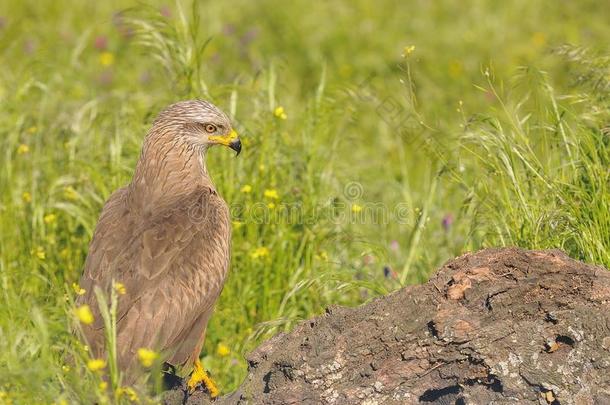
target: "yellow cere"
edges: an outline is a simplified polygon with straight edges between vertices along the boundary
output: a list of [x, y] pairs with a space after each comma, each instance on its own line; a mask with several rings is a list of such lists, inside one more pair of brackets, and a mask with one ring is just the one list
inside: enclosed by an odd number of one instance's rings
[[233, 129], [229, 134], [220, 136], [214, 135], [212, 135], [208, 136], [208, 140], [222, 145], [229, 146], [234, 140], [239, 139], [237, 132]]

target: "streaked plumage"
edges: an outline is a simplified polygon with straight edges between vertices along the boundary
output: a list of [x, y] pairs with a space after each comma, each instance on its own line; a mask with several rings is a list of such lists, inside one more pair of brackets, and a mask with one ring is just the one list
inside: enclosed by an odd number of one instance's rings
[[207, 324], [226, 278], [230, 255], [230, 219], [227, 205], [217, 193], [206, 169], [205, 153], [212, 144], [223, 144], [239, 151], [241, 145], [226, 115], [210, 103], [194, 100], [173, 104], [160, 113], [147, 135], [131, 183], [113, 193], [104, 206], [91, 243], [80, 285], [87, 292], [78, 299], [77, 305], [89, 304], [96, 321], [83, 329], [93, 357], [104, 357], [104, 328], [94, 291], [96, 285], [108, 294], [114, 281], [124, 284], [126, 293], [120, 296], [117, 314], [117, 349], [120, 368], [126, 372], [127, 381], [133, 381], [138, 374], [137, 352], [139, 348], [149, 348], [163, 353], [167, 362], [179, 368], [188, 368], [198, 358], [204, 339]]

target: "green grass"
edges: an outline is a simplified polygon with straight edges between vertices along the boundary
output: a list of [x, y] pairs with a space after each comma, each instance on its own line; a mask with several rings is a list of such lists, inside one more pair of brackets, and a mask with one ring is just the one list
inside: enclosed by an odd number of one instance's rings
[[[262, 341], [333, 304], [356, 305], [405, 285], [424, 282], [438, 264], [465, 251], [500, 245], [564, 249], [573, 257], [610, 267], [609, 100], [608, 24], [597, 2], [532, 2], [456, 1], [418, 2], [382, 1], [320, 2], [234, 1], [139, 5], [134, 2], [48, 2], [5, 0], [0, 9], [0, 403], [79, 403], [128, 401], [128, 395], [109, 399], [99, 387], [100, 377], [86, 368], [87, 353], [70, 332], [76, 325], [70, 305], [101, 206], [111, 192], [129, 181], [146, 131], [158, 110], [179, 99], [198, 97], [212, 100], [235, 118], [245, 149], [237, 160], [227, 150], [215, 149], [209, 155], [209, 169], [223, 197], [231, 204], [234, 222], [232, 271], [209, 326], [202, 360], [225, 392], [235, 388], [247, 373], [244, 355]], [[275, 115], [276, 107], [283, 107], [287, 119]], [[403, 51], [413, 44], [416, 48], [404, 57]]]

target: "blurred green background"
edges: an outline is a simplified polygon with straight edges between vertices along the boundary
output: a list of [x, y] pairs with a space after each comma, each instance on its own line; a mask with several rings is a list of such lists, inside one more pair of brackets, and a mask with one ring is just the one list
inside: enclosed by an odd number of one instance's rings
[[328, 304], [357, 305], [407, 284], [424, 282], [443, 261], [470, 250], [499, 245], [517, 245], [529, 248], [557, 247], [582, 260], [610, 266], [609, 120], [608, 17], [600, 1], [331, 1], [314, 3], [307, 1], [98, 2], [6, 0], [0, 3], [0, 346], [0, 403], [98, 403], [129, 402], [137, 396], [157, 400], [143, 388], [108, 396], [98, 373], [87, 369], [87, 353], [69, 331], [75, 323], [71, 303], [101, 206], [110, 193], [130, 180], [144, 136], [156, 114], [169, 103], [188, 98], [208, 98], [233, 116], [244, 141], [244, 150], [238, 160], [221, 148], [210, 151], [208, 167], [218, 188], [232, 208], [234, 227], [232, 270], [208, 330], [202, 360], [225, 393], [236, 387], [246, 374], [245, 354], [266, 338], [324, 310]]

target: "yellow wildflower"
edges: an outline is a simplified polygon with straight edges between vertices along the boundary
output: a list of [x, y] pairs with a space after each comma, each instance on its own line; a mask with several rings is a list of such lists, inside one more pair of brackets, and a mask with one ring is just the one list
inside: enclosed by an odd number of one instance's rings
[[51, 213], [52, 214], [49, 214], [45, 215], [43, 219], [46, 224], [51, 224], [55, 222], [56, 222], [56, 215]]
[[70, 367], [67, 365], [63, 365], [62, 368], [63, 371], [67, 373], [68, 372], [70, 371]]
[[139, 360], [142, 365], [146, 367], [151, 367], [154, 363], [154, 361], [158, 358], [158, 354], [154, 351], [147, 348], [139, 348], [137, 352]]
[[339, 67], [339, 74], [344, 77], [349, 77], [352, 75], [353, 71], [352, 66], [347, 64], [344, 64]]
[[357, 204], [353, 204], [351, 207], [352, 212], [357, 213], [361, 212], [363, 208], [359, 205]]
[[77, 199], [78, 197], [78, 195], [75, 189], [70, 186], [66, 186], [68, 187], [64, 187], [63, 192], [64, 197], [68, 200], [72, 200], [73, 201]]
[[120, 397], [119, 398], [124, 395], [132, 402], [138, 402], [139, 400], [137, 393], [130, 387], [122, 387], [117, 389], [117, 397]]
[[17, 152], [20, 156], [21, 155], [28, 153], [29, 151], [30, 150], [28, 145], [24, 144], [20, 144], [17, 150]]
[[264, 164], [260, 164], [259, 167], [259, 171], [264, 172], [266, 168]]
[[114, 62], [114, 55], [110, 52], [102, 52], [99, 57], [99, 61], [101, 65], [105, 66], [109, 66], [113, 64]]
[[89, 370], [94, 371], [99, 371], [105, 368], [106, 364], [105, 360], [101, 359], [97, 358], [99, 359], [92, 359], [87, 362], [87, 366]]
[[126, 389], [126, 393], [128, 397], [128, 399], [132, 402], [139, 402], [139, 399], [137, 394], [132, 388], [128, 387]]
[[23, 192], [22, 196], [22, 200], [26, 203], [30, 203], [32, 201], [32, 197], [30, 193], [28, 192]]
[[72, 287], [76, 294], [79, 295], [84, 295], [86, 292], [86, 290], [82, 288], [76, 283], [72, 283]]
[[124, 284], [120, 282], [116, 282], [114, 285], [114, 287], [118, 294], [122, 295], [126, 294], [126, 288]]
[[267, 205], [268, 208], [270, 209], [274, 209], [276, 206], [276, 204], [272, 202], [269, 202]]
[[536, 47], [539, 48], [545, 45], [546, 43], [546, 36], [544, 33], [540, 32], [536, 32], [532, 35], [531, 40], [532, 44]]
[[236, 230], [242, 227], [244, 223], [240, 221], [232, 221], [233, 226], [235, 230]]
[[37, 128], [36, 126], [32, 126], [28, 128], [27, 131], [29, 134], [33, 134], [37, 132]]
[[230, 348], [226, 345], [222, 343], [219, 343], [217, 347], [217, 354], [222, 357], [224, 357], [230, 354], [231, 353]]
[[412, 45], [404, 47], [402, 56], [405, 57], [406, 57], [413, 53], [415, 49], [415, 45]]
[[463, 72], [463, 65], [461, 61], [457, 60], [453, 60], [449, 62], [448, 69], [449, 75], [453, 78], [457, 78], [461, 76]]
[[249, 193], [253, 190], [252, 189], [251, 185], [247, 184], [246, 184], [239, 190], [243, 193]]
[[265, 257], [269, 255], [269, 249], [265, 247], [259, 247], [250, 253], [250, 257], [254, 259], [257, 259]]
[[282, 106], [279, 106], [275, 108], [274, 112], [274, 116], [283, 120], [287, 119], [287, 116]]
[[11, 396], [8, 392], [4, 391], [0, 391], [0, 404], [6, 405], [10, 405], [14, 404], [13, 400], [12, 400]]
[[100, 381], [99, 387], [100, 391], [104, 391], [106, 390], [108, 386], [107, 382], [103, 381], [101, 383]]
[[271, 199], [275, 199], [275, 200], [279, 199], [279, 195], [276, 189], [266, 189], [264, 192], [264, 197]]
[[43, 260], [47, 257], [43, 248], [39, 246], [36, 249], [33, 253], [38, 259]]
[[84, 324], [88, 325], [93, 323], [94, 319], [94, 317], [89, 306], [85, 304], [75, 309], [75, 313], [78, 319]]
[[322, 251], [318, 254], [316, 254], [316, 258], [322, 261], [328, 261], [328, 255], [326, 251]]

